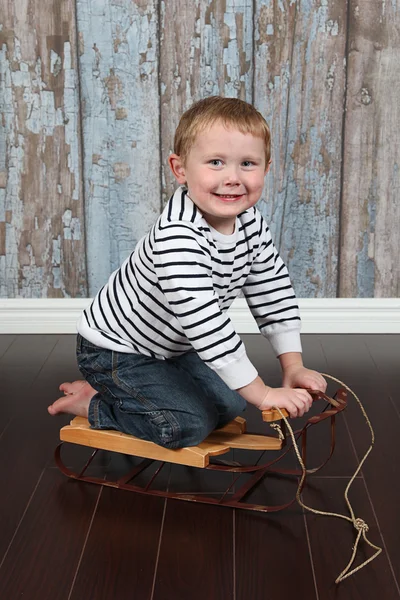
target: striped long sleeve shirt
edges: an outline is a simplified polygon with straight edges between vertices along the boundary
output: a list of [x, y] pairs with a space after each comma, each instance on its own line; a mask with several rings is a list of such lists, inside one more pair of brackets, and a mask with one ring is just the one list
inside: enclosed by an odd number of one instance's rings
[[273, 244], [269, 229], [259, 211], [254, 206], [237, 216], [233, 235], [225, 235], [212, 228], [189, 197], [186, 188], [181, 185], [171, 198], [150, 232], [138, 242], [134, 251], [112, 275], [82, 315], [78, 324], [78, 333], [98, 346], [122, 352], [142, 354], [164, 360], [194, 350], [209, 367], [218, 373], [231, 389], [237, 389], [251, 383], [257, 376], [257, 372], [247, 356], [244, 344], [236, 332], [226, 310], [242, 290], [261, 333], [268, 339], [277, 355], [287, 352], [301, 352], [299, 309], [286, 267]]

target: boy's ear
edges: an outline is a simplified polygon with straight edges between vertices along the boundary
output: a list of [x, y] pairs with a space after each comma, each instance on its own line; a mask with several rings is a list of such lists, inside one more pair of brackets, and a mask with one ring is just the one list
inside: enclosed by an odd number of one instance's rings
[[269, 172], [272, 161], [273, 160], [269, 160], [269, 161], [266, 167], [265, 174], [267, 174]]
[[186, 183], [185, 168], [181, 159], [177, 154], [171, 154], [168, 159], [168, 163], [171, 170], [178, 183], [182, 185]]

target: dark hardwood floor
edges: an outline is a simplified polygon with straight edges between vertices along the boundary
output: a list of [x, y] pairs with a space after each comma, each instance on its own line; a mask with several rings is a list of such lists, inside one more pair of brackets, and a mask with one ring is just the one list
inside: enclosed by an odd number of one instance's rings
[[[341, 379], [359, 395], [373, 424], [376, 436], [375, 447], [351, 489], [350, 498], [356, 515], [369, 523], [368, 539], [384, 549], [380, 557], [338, 586], [333, 582], [349, 560], [356, 533], [351, 524], [344, 520], [312, 514], [296, 506], [276, 514], [256, 513], [147, 496], [70, 481], [56, 469], [53, 458], [60, 427], [68, 422], [68, 416], [50, 418], [45, 407], [58, 396], [58, 383], [78, 377], [74, 356], [75, 336], [33, 335], [4, 335], [0, 337], [0, 379], [1, 383], [0, 428], [1, 487], [0, 496], [0, 599], [7, 600], [284, 600], [297, 597], [308, 600], [391, 600], [400, 598], [400, 520], [398, 506], [400, 498], [400, 335], [303, 335], [305, 365]], [[343, 495], [347, 484], [369, 444], [369, 431], [356, 403], [350, 399], [350, 405], [338, 422], [338, 445], [333, 458], [323, 471], [310, 479], [302, 497], [305, 503], [322, 510], [348, 514]], [[230, 475], [167, 465], [162, 480], [168, 488], [198, 491], [223, 490]], [[266, 341], [260, 336], [243, 336], [250, 357], [266, 382], [279, 386], [279, 365]], [[296, 485], [270, 476], [253, 495], [252, 502], [283, 502]], [[328, 430], [321, 424], [310, 437], [310, 461], [316, 463], [326, 450]], [[91, 469], [95, 472], [122, 470], [126, 457], [99, 454]], [[245, 415], [252, 431], [266, 431], [258, 412], [250, 406]], [[373, 552], [362, 543], [356, 561], [361, 562]], [[69, 459], [76, 462], [86, 450], [74, 448]], [[329, 392], [333, 393], [337, 386], [330, 383]]]

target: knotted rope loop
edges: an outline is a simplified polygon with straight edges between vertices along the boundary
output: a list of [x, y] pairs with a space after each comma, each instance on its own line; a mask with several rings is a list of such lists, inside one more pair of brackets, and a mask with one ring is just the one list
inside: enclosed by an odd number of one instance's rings
[[362, 519], [361, 518], [357, 518], [354, 523], [354, 526], [358, 531], [365, 532], [365, 533], [369, 531], [369, 527], [366, 522]]
[[270, 427], [275, 430], [278, 434], [278, 437], [280, 440], [284, 440], [285, 438], [284, 433], [283, 435], [282, 429], [280, 425], [276, 423], [270, 423]]

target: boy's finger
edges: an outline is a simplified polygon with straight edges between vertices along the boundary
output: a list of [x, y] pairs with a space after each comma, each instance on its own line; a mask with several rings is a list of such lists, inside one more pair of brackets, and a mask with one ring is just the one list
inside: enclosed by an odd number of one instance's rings
[[299, 396], [295, 401], [298, 411], [298, 416], [302, 416], [307, 408], [308, 404], [308, 399], [303, 396]]
[[295, 402], [296, 401], [291, 400], [289, 401], [288, 401], [285, 407], [288, 412], [290, 416], [290, 418], [296, 418], [298, 415], [298, 408]]
[[309, 392], [305, 389], [301, 389], [297, 390], [300, 391], [302, 396], [305, 396], [305, 399], [310, 402], [312, 403], [313, 399]]

